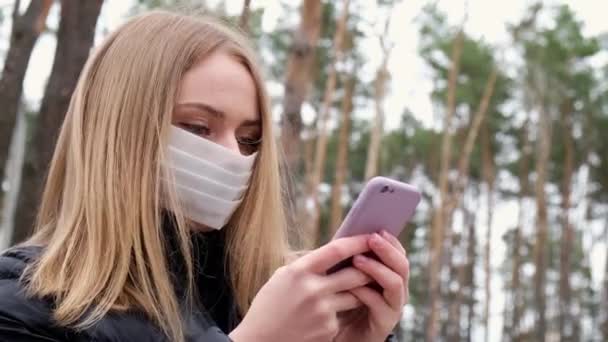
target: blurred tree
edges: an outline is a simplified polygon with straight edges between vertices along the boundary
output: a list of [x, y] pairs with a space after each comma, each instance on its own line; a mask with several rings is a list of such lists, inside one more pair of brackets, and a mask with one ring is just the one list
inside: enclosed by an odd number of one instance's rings
[[[207, 10], [209, 7], [207, 4], [206, 0], [137, 0], [134, 6], [130, 11], [134, 13], [139, 13], [147, 10], [160, 9], [182, 9], [191, 8], [203, 10]], [[215, 9], [219, 11], [221, 9], [217, 8]], [[222, 6], [223, 4], [217, 5]]]
[[[552, 122], [547, 106], [548, 86], [543, 78], [534, 79], [532, 86], [538, 97], [536, 105], [539, 112], [538, 126], [539, 130], [538, 134], [535, 190], [537, 213], [537, 231], [536, 242], [534, 246], [535, 274], [534, 281], [535, 291], [536, 323], [536, 338], [541, 341], [545, 339], [547, 327], [546, 316], [546, 281], [548, 224], [545, 186], [551, 146]], [[538, 70], [532, 70], [532, 74], [538, 74]]]
[[365, 173], [365, 179], [368, 180], [377, 174], [380, 149], [380, 144], [384, 129], [384, 111], [383, 107], [387, 84], [390, 79], [390, 75], [388, 71], [388, 63], [392, 49], [394, 44], [387, 40], [391, 19], [391, 12], [389, 11], [384, 25], [384, 29], [382, 33], [379, 37], [380, 45], [382, 52], [382, 61], [376, 72], [376, 77], [374, 83], [374, 98], [375, 114], [370, 137], [370, 143], [368, 149]]
[[250, 4], [251, 0], [243, 0], [243, 5], [241, 13], [239, 19], [239, 27], [245, 32], [249, 32], [249, 26], [250, 8]]
[[[605, 269], [603, 277], [602, 294], [600, 300], [600, 309], [602, 313], [601, 318], [599, 332], [602, 339], [604, 340], [608, 339], [608, 252], [605, 259]], [[606, 226], [606, 234], [608, 237], [608, 223]]]
[[[546, 28], [537, 23], [536, 17], [543, 7], [539, 3], [530, 7], [528, 16], [511, 29], [516, 47], [520, 48], [524, 59], [521, 84], [525, 92], [524, 105], [526, 110], [538, 113], [536, 141], [537, 148], [535, 164], [536, 176], [535, 193], [537, 210], [536, 221], [536, 239], [533, 249], [535, 270], [534, 277], [533, 308], [536, 318], [534, 334], [536, 340], [544, 339], [555, 325], [562, 341], [573, 341], [582, 339], [580, 320], [573, 317], [582, 316], [586, 305], [583, 293], [588, 289], [589, 280], [584, 262], [577, 252], [581, 248], [574, 224], [570, 218], [570, 212], [573, 205], [571, 193], [575, 175], [583, 164], [589, 152], [585, 152], [585, 138], [576, 138], [574, 132], [579, 128], [587, 127], [590, 131], [595, 129], [585, 123], [588, 113], [596, 111], [591, 105], [590, 96], [594, 95], [593, 71], [585, 60], [599, 50], [596, 40], [582, 36], [582, 26], [567, 6], [561, 6], [551, 9], [554, 21], [551, 27]], [[547, 200], [547, 184], [558, 184], [561, 199], [559, 221], [562, 227], [558, 242], [550, 228], [553, 218], [549, 215], [552, 203]], [[525, 309], [517, 299], [511, 314], [511, 330], [514, 338], [523, 338], [528, 332], [518, 324], [517, 318], [521, 317]], [[559, 276], [558, 291], [554, 299], [546, 295], [550, 280], [547, 275], [557, 267]], [[511, 291], [522, 291], [515, 288], [521, 281], [519, 270], [523, 255], [517, 254], [513, 267]], [[520, 251], [521, 232], [517, 226], [513, 240], [517, 245], [516, 251]], [[555, 315], [546, 310], [554, 300], [558, 311]], [[553, 245], [558, 245], [559, 258], [553, 257]], [[574, 277], [578, 279], [576, 289], [571, 281]], [[514, 292], [512, 298], [521, 298], [522, 294]], [[524, 179], [520, 175], [520, 186], [524, 186]], [[573, 293], [578, 293], [577, 299], [573, 302]], [[557, 317], [557, 322], [552, 322], [551, 317]], [[558, 265], [554, 264], [555, 259], [560, 261]]]
[[491, 254], [492, 232], [494, 206], [496, 169], [495, 164], [495, 156], [490, 139], [490, 131], [485, 120], [481, 132], [482, 166], [482, 173], [484, 181], [486, 185], [486, 225], [485, 248], [484, 252], [485, 296], [483, 317], [484, 327], [484, 340], [488, 342], [490, 328], [489, 321], [490, 313], [491, 291]]
[[347, 174], [348, 158], [348, 152], [350, 137], [351, 113], [353, 109], [353, 99], [355, 92], [356, 81], [353, 70], [351, 75], [344, 75], [348, 78], [345, 82], [345, 89], [342, 101], [341, 116], [339, 124], [339, 137], [337, 151], [334, 182], [332, 186], [331, 205], [331, 214], [329, 224], [330, 236], [333, 236], [343, 217], [342, 196]]
[[313, 167], [312, 172], [309, 176], [308, 195], [312, 202], [312, 208], [305, 233], [307, 234], [311, 245], [318, 245], [320, 234], [320, 207], [318, 189], [323, 177], [326, 162], [327, 144], [327, 127], [333, 102], [334, 94], [336, 86], [336, 66], [343, 58], [344, 40], [349, 9], [350, 0], [344, 0], [343, 8], [338, 22], [333, 41], [334, 51], [333, 59], [329, 70], [322, 103], [317, 120], [317, 136], [316, 141]]
[[68, 107], [80, 73], [88, 57], [93, 43], [96, 24], [104, 0], [77, 1], [61, 0], [61, 15], [57, 39], [57, 44], [54, 62], [49, 79], [33, 131], [31, 144], [26, 148], [26, 158], [23, 171], [23, 180], [17, 207], [16, 216], [15, 232], [13, 236], [13, 242], [23, 241], [32, 231], [39, 201], [47, 168], [52, 156], [58, 132]]
[[[504, 116], [501, 107], [510, 98], [510, 80], [497, 67], [492, 47], [479, 40], [472, 39], [460, 29], [449, 26], [444, 15], [433, 5], [427, 5], [419, 18], [421, 25], [420, 54], [431, 69], [434, 86], [432, 98], [439, 108], [447, 108], [443, 116], [441, 152], [431, 153], [428, 158], [431, 166], [433, 156], [439, 154], [439, 174], [434, 174], [432, 166], [427, 174], [438, 180], [439, 201], [434, 211], [432, 229], [429, 291], [440, 291], [430, 295], [430, 299], [439, 302], [441, 296], [446, 296], [449, 306], [448, 322], [445, 326], [437, 313], [444, 306], [430, 302], [427, 339], [434, 340], [439, 333], [456, 338], [466, 332], [462, 330], [461, 302], [472, 303], [466, 296], [474, 285], [468, 282], [468, 267], [474, 267], [475, 249], [471, 250], [471, 259], [459, 258], [468, 261], [455, 262], [456, 255], [469, 255], [469, 249], [477, 245], [474, 222], [466, 225], [474, 232], [462, 231], [455, 233], [452, 228], [454, 212], [459, 211], [466, 217], [469, 204], [463, 203], [465, 193], [470, 190], [469, 184], [474, 187], [476, 181], [482, 181], [484, 160], [486, 168], [494, 163], [494, 156], [499, 147], [498, 133], [504, 125]], [[449, 278], [439, 278], [444, 262], [450, 265]], [[458, 59], [454, 58], [455, 43], [461, 40]], [[493, 203], [485, 206], [491, 219]], [[454, 179], [447, 176], [456, 168]], [[475, 144], [481, 131], [481, 144]], [[484, 177], [484, 181], [493, 183], [492, 178]], [[458, 61], [458, 70], [454, 70], [454, 61]], [[445, 122], [450, 117], [449, 123]]]
[[22, 97], [23, 83], [31, 55], [36, 42], [41, 33], [46, 29], [46, 21], [49, 10], [53, 2], [52, 0], [45, 0], [31, 1], [23, 14], [18, 13], [22, 1], [15, 0], [12, 16], [12, 25], [10, 39], [10, 45], [4, 61], [4, 66], [0, 83], [0, 107], [4, 111], [0, 116], [0, 185], [3, 180], [12, 134], [16, 121]]
[[412, 112], [407, 108], [402, 115], [402, 119], [399, 127], [385, 134], [382, 141], [382, 152], [380, 155], [380, 173], [390, 175], [394, 177], [405, 181], [410, 179], [417, 169], [423, 174], [432, 179], [436, 178], [438, 161], [437, 157], [438, 151], [438, 147], [436, 142], [440, 139], [440, 135], [435, 130], [425, 127], [418, 121], [414, 117]]
[[[590, 174], [595, 184], [599, 185], [594, 192], [590, 194], [592, 199], [601, 203], [606, 203], [608, 200], [608, 158], [596, 158], [599, 156], [608, 156], [608, 141], [602, 133], [608, 131], [608, 65], [606, 65], [601, 74], [602, 83], [601, 81], [600, 91], [596, 93], [597, 97], [592, 100], [594, 111], [590, 113], [587, 127], [595, 127], [596, 129], [590, 130], [591, 136], [587, 135], [587, 142], [590, 159], [596, 162], [588, 162], [591, 169]], [[602, 340], [608, 340], [608, 252], [605, 258], [605, 268], [603, 278], [603, 283], [599, 300], [600, 302], [599, 309], [598, 334]], [[604, 216], [604, 243], [608, 244], [608, 219]], [[605, 41], [608, 42], [608, 34], [605, 34]], [[605, 52], [608, 48], [608, 44], [606, 44]]]
[[519, 197], [518, 202], [518, 221], [513, 233], [512, 249], [512, 267], [510, 283], [505, 287], [511, 290], [507, 295], [509, 299], [506, 306], [511, 310], [505, 310], [504, 319], [504, 335], [512, 340], [516, 340], [520, 333], [520, 322], [522, 315], [523, 299], [523, 291], [521, 283], [521, 270], [523, 262], [522, 257], [523, 232], [525, 223], [525, 218], [526, 206], [525, 201], [530, 195], [529, 175], [530, 171], [530, 162], [532, 150], [528, 132], [530, 120], [527, 116], [519, 131], [517, 148], [521, 152], [517, 162], [518, 166]]
[[557, 9], [555, 29], [547, 32], [547, 38], [552, 48], [552, 52], [561, 64], [560, 68], [556, 71], [557, 81], [561, 86], [561, 95], [556, 105], [557, 115], [556, 129], [561, 129], [561, 137], [553, 142], [554, 149], [557, 153], [552, 156], [556, 166], [552, 170], [551, 175], [553, 182], [560, 184], [561, 206], [560, 220], [561, 224], [559, 287], [559, 324], [560, 337], [562, 341], [575, 341], [581, 339], [578, 333], [580, 326], [576, 322], [572, 298], [573, 289], [571, 279], [576, 272], [573, 268], [573, 260], [572, 253], [577, 242], [570, 212], [572, 208], [572, 186], [575, 174], [584, 162], [585, 153], [582, 139], [577, 139], [574, 135], [575, 127], [583, 127], [588, 112], [592, 111], [590, 100], [596, 86], [593, 76], [595, 72], [584, 60], [588, 57], [594, 55], [599, 51], [599, 45], [595, 38], [585, 38], [582, 33], [582, 25], [567, 6], [562, 6]]
[[302, 104], [307, 98], [312, 81], [315, 53], [321, 29], [321, 15], [322, 5], [320, 0], [304, 0], [301, 7], [299, 28], [294, 32], [287, 63], [287, 68], [285, 72], [285, 91], [283, 99], [283, 113], [281, 119], [281, 143], [284, 153], [288, 169], [298, 173], [301, 152], [300, 147], [300, 136], [302, 132], [302, 123], [301, 112]]
[[432, 227], [431, 253], [429, 269], [430, 275], [430, 295], [431, 301], [426, 340], [431, 341], [437, 340], [439, 328], [440, 284], [440, 277], [443, 251], [444, 231], [447, 221], [446, 216], [448, 189], [448, 178], [449, 164], [451, 159], [452, 121], [456, 108], [456, 85], [459, 72], [460, 60], [464, 38], [464, 34], [461, 29], [456, 35], [454, 39], [453, 48], [451, 55], [451, 64], [448, 81], [447, 102], [446, 112], [443, 121], [443, 132], [441, 152], [439, 178], [438, 182], [440, 203], [435, 212]]
[[[547, 328], [546, 311], [546, 288], [548, 223], [545, 185], [547, 176], [551, 145], [552, 118], [550, 114], [550, 97], [555, 95], [550, 93], [548, 78], [550, 74], [542, 69], [546, 61], [541, 58], [547, 55], [543, 53], [541, 44], [533, 42], [541, 37], [530, 38], [526, 36], [527, 40], [522, 43], [525, 62], [524, 70], [525, 70], [523, 85], [530, 97], [530, 109], [538, 112], [538, 126], [535, 169], [536, 175], [535, 186], [536, 208], [537, 212], [536, 221], [536, 240], [534, 246], [534, 263], [535, 267], [534, 286], [535, 336], [537, 340], [545, 340]], [[542, 7], [540, 4], [534, 4], [530, 11], [534, 16], [525, 19], [525, 24], [519, 26], [528, 28], [527, 35], [535, 33], [536, 15]], [[516, 40], [524, 36], [523, 31], [515, 31]]]
[[[606, 139], [606, 132], [608, 132], [608, 63], [596, 73], [597, 88], [593, 90], [593, 95], [589, 100], [591, 104], [591, 110], [587, 113], [584, 138], [585, 144], [585, 149], [588, 153], [587, 164], [590, 170], [589, 174], [592, 183], [588, 195], [591, 200], [591, 205], [586, 215], [599, 219], [604, 226], [603, 239], [608, 246], [608, 216], [606, 211], [602, 209], [608, 201], [608, 157], [608, 139]], [[608, 338], [608, 253], [606, 256], [606, 268], [603, 280], [600, 313], [601, 313], [600, 326], [601, 333], [604, 339]], [[603, 53], [608, 52], [608, 34], [604, 34], [604, 46]]]
[[[489, 150], [488, 131], [487, 120], [484, 120], [490, 101], [492, 97], [498, 73], [495, 67], [491, 72], [485, 86], [484, 93], [477, 110], [472, 120], [466, 136], [464, 145], [458, 161], [458, 173], [451, 198], [447, 208], [448, 222], [452, 222], [454, 211], [457, 207], [461, 207], [461, 203], [464, 199], [464, 192], [467, 186], [469, 175], [469, 167], [475, 141], [481, 128], [483, 129], [481, 146], [482, 147], [484, 163], [487, 177], [486, 181], [488, 184], [491, 177], [491, 154]], [[450, 329], [452, 338], [457, 338], [460, 334], [460, 307], [464, 298], [465, 264], [457, 266], [458, 270], [452, 270], [452, 274], [457, 275], [459, 287], [455, 299], [451, 305], [453, 313], [451, 316], [452, 320], [448, 319], [448, 338], [450, 335]], [[484, 310], [484, 320], [487, 316], [490, 296], [489, 291], [489, 258], [490, 238], [486, 237], [486, 298]], [[489, 190], [488, 195], [487, 216], [488, 220], [487, 235], [490, 235], [490, 226], [492, 215], [493, 205], [490, 200], [493, 192]], [[452, 248], [458, 245], [459, 239], [453, 239]], [[449, 257], [451, 268], [455, 268], [453, 258]], [[473, 241], [468, 241], [468, 245], [473, 245]], [[470, 223], [466, 226], [474, 226], [474, 223]], [[474, 238], [471, 234], [468, 239]], [[491, 185], [487, 187], [491, 190]], [[487, 331], [487, 321], [485, 321]]]

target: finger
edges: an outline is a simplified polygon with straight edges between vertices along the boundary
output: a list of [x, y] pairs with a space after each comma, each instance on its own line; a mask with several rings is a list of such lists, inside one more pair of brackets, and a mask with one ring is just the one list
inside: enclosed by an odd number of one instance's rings
[[377, 234], [373, 234], [370, 240], [370, 246], [380, 261], [392, 270], [400, 275], [403, 280], [408, 276], [409, 270], [409, 264], [405, 255], [399, 251], [386, 240], [381, 237]]
[[357, 235], [359, 236], [348, 237], [336, 239], [321, 247], [311, 252], [307, 255], [297, 260], [292, 264], [297, 264], [297, 267], [302, 267], [318, 274], [323, 274], [330, 268], [339, 262], [350, 257], [369, 251], [370, 248], [368, 244], [369, 235]]
[[408, 274], [406, 278], [405, 277], [404, 288], [404, 292], [403, 305], [407, 304], [409, 301], [410, 292], [409, 291], [409, 267], [408, 269]]
[[384, 322], [389, 322], [394, 314], [393, 308], [389, 306], [381, 295], [376, 291], [370, 288], [366, 287], [360, 287], [350, 291], [357, 299], [367, 307], [371, 316], [373, 321], [381, 324]]
[[399, 309], [403, 304], [405, 294], [404, 287], [404, 279], [398, 274], [380, 262], [362, 255], [354, 256], [354, 266], [367, 274], [372, 278], [384, 289], [382, 294], [389, 306], [390, 306], [394, 309]]
[[407, 304], [409, 301], [409, 271], [410, 273], [409, 266], [409, 261], [406, 263], [408, 264], [404, 278], [404, 292], [403, 305]]
[[334, 295], [331, 300], [333, 308], [337, 313], [346, 311], [358, 308], [364, 305], [360, 299], [353, 294], [349, 292], [342, 292]]
[[363, 286], [371, 282], [373, 280], [368, 275], [361, 271], [353, 267], [348, 267], [337, 272], [324, 277], [324, 288], [327, 293], [335, 293], [345, 291], [354, 288], [358, 287]]
[[404, 254], [406, 254], [406, 250], [405, 249], [401, 243], [396, 237], [389, 233], [385, 230], [381, 231], [381, 236], [386, 240], [393, 246], [398, 249], [398, 250]]
[[302, 250], [298, 251], [293, 251], [287, 254], [286, 257], [285, 264], [290, 264], [295, 261], [309, 253], [310, 253], [310, 250]]

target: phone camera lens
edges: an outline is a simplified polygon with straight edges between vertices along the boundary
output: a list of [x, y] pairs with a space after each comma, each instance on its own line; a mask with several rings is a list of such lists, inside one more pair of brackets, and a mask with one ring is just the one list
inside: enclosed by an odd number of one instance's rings
[[383, 186], [380, 192], [383, 193], [387, 193], [385, 192], [389, 191], [389, 187], [390, 186], [386, 185], [384, 186]]

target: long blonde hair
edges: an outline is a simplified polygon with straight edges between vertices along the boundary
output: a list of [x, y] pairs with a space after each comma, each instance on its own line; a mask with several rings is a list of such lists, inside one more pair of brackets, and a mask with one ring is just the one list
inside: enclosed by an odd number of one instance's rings
[[[235, 57], [249, 69], [257, 87], [263, 138], [248, 190], [240, 207], [231, 219], [226, 234], [227, 261], [235, 299], [242, 314], [246, 312], [255, 294], [283, 262], [288, 251], [277, 156], [268, 97], [250, 47], [242, 36], [213, 19], [156, 11], [132, 19], [112, 34], [92, 54], [83, 70], [72, 98], [56, 146], [37, 219], [36, 233], [26, 244], [45, 245], [43, 254], [25, 273], [29, 293], [34, 296], [52, 296], [55, 300], [54, 318], [61, 324], [79, 329], [92, 325], [111, 310], [137, 309], [143, 312], [173, 340], [183, 340], [182, 309], [173, 289], [166, 258], [167, 242], [162, 230], [161, 161], [180, 79], [189, 68], [209, 54], [220, 49]], [[186, 294], [193, 295], [193, 270], [189, 230], [178, 206], [174, 204], [169, 209], [178, 215], [175, 235], [186, 266]]]

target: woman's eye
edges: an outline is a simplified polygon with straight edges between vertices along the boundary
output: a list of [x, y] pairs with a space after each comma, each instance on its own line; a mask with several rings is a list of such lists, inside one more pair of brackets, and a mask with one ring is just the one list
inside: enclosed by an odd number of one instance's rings
[[200, 124], [195, 124], [181, 123], [180, 126], [184, 129], [196, 135], [202, 136], [204, 137], [209, 135], [210, 134], [210, 130], [207, 126]]
[[240, 137], [236, 139], [240, 144], [249, 145], [257, 145], [261, 142], [261, 138], [251, 137]]
[[237, 140], [240, 146], [241, 153], [246, 154], [244, 155], [249, 155], [256, 152], [259, 148], [259, 146], [261, 142], [261, 138], [253, 137], [238, 137]]

